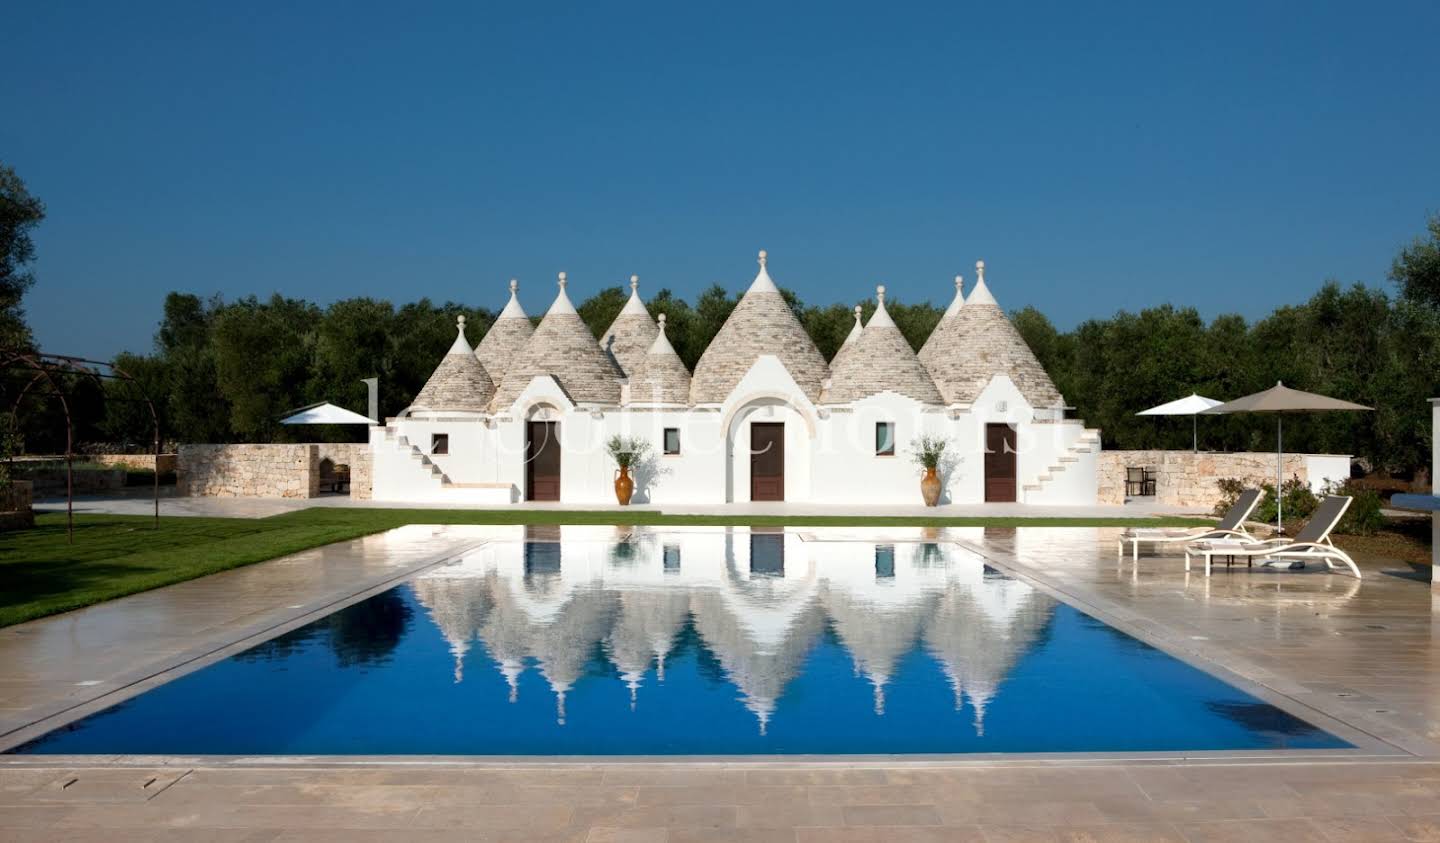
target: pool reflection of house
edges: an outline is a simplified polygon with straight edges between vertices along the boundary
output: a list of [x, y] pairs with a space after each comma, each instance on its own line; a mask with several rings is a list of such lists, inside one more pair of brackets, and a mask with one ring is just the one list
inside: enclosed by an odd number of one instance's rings
[[669, 529], [663, 534], [637, 534], [606, 527], [566, 527], [542, 541], [492, 542], [458, 562], [428, 571], [415, 581], [415, 593], [453, 653], [455, 682], [464, 680], [464, 662], [478, 641], [517, 699], [520, 676], [536, 668], [554, 694], [557, 722], [565, 723], [565, 698], [600, 652], [629, 691], [632, 708], [641, 704], [646, 681], [664, 682], [665, 661], [690, 625], [765, 733], [783, 695], [829, 624], [861, 674], [873, 686], [876, 715], [884, 715], [886, 689], [904, 656], [921, 646], [938, 662], [955, 694], [955, 707], [972, 706], [976, 731], [983, 731], [984, 712], [1020, 656], [1034, 643], [1052, 613], [1053, 602], [1022, 582], [988, 573], [979, 557], [954, 545], [924, 541], [923, 531], [897, 531], [897, 541], [881, 545], [805, 539], [791, 532], [712, 528]]

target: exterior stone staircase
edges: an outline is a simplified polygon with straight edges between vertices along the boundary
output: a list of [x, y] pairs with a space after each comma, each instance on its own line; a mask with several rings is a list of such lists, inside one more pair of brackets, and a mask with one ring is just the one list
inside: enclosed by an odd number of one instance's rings
[[403, 485], [406, 489], [405, 499], [421, 503], [468, 503], [507, 504], [513, 502], [515, 492], [514, 485], [507, 483], [455, 483], [434, 460], [395, 428], [387, 425], [383, 430], [383, 442], [392, 448], [382, 461], [377, 453], [375, 470], [379, 472], [403, 470], [407, 479]]
[[1055, 462], [1049, 465], [1032, 480], [1021, 487], [1024, 502], [1029, 503], [1044, 502], [1036, 500], [1061, 475], [1088, 458], [1093, 471], [1095, 455], [1101, 450], [1101, 430], [1084, 428], [1081, 420], [1082, 433], [1058, 456]]

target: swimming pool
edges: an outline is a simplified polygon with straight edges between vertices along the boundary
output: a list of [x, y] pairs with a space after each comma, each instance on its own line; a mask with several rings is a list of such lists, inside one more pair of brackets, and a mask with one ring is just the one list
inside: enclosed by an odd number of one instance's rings
[[961, 545], [921, 541], [821, 541], [792, 532], [728, 529], [668, 530], [656, 533], [616, 531], [586, 540], [493, 542], [407, 582], [56, 730], [16, 750], [25, 753], [217, 755], [731, 755], [1194, 751], [1350, 747], [1349, 743], [993, 569]]

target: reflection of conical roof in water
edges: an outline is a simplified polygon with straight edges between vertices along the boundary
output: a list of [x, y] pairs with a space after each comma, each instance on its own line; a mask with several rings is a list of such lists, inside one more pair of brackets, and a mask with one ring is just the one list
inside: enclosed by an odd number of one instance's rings
[[760, 252], [760, 270], [753, 282], [702, 354], [693, 373], [691, 399], [695, 404], [713, 404], [725, 401], [761, 355], [775, 355], [809, 399], [816, 400], [829, 370], [824, 359], [766, 269], [766, 253]]
[[920, 638], [922, 628], [936, 599], [932, 591], [920, 593], [911, 601], [880, 604], [834, 580], [827, 580], [821, 594], [821, 601], [834, 626], [836, 633], [851, 656], [858, 671], [864, 674], [874, 686], [876, 714], [884, 714], [884, 689], [901, 658], [913, 649]]
[[1022, 582], [1002, 577], [983, 577], [971, 582], [954, 582], [948, 585], [924, 629], [925, 646], [941, 663], [954, 691], [957, 710], [967, 698], [974, 710], [976, 733], [983, 735], [985, 709], [1020, 658], [1030, 649], [1053, 614], [1054, 601]]
[[509, 583], [492, 571], [485, 579], [491, 596], [491, 611], [477, 634], [509, 686], [511, 703], [518, 698], [518, 679], [525, 669], [531, 634], [529, 617], [508, 589]]
[[635, 369], [644, 358], [660, 330], [638, 295], [638, 276], [632, 275], [630, 281], [631, 293], [625, 305], [600, 339], [600, 345], [613, 359], [626, 376], [632, 376]]
[[621, 371], [614, 361], [601, 347], [578, 314], [566, 291], [566, 276], [561, 272], [557, 297], [521, 352], [512, 361], [495, 394], [496, 409], [509, 408], [534, 378], [547, 375], [553, 378], [574, 402], [609, 405], [619, 404]]
[[744, 696], [744, 704], [759, 720], [761, 735], [766, 732], [769, 720], [787, 684], [797, 675], [806, 657], [823, 629], [823, 616], [812, 592], [805, 592], [798, 597], [805, 602], [794, 610], [789, 627], [775, 640], [767, 643], [759, 640], [752, 625], [735, 611], [745, 602], [726, 600], [720, 591], [709, 589], [692, 593], [691, 606], [697, 632], [718, 660], [726, 674]]
[[954, 297], [935, 327], [929, 335], [918, 353], [918, 359], [929, 369], [934, 355], [941, 344], [939, 340], [943, 332], [947, 331], [953, 325], [954, 319], [965, 303], [963, 292], [963, 278], [958, 274], [955, 278], [955, 293]]
[[476, 347], [475, 354], [496, 386], [500, 384], [512, 360], [518, 355], [534, 332], [534, 328], [528, 316], [518, 301], [518, 281], [513, 278], [510, 282], [510, 299]]
[[417, 598], [449, 644], [455, 662], [454, 681], [458, 683], [463, 680], [463, 660], [472, 642], [487, 619], [493, 604], [486, 584], [482, 578], [471, 576], [444, 576], [446, 568], [417, 577], [412, 585]]
[[616, 607], [615, 593], [594, 589], [577, 590], [561, 610], [555, 622], [532, 629], [531, 652], [537, 660], [540, 670], [557, 696], [557, 723], [565, 724], [565, 695], [582, 674], [596, 647], [606, 635], [613, 621]]
[[683, 627], [689, 614], [689, 592], [681, 589], [627, 589], [619, 593], [619, 616], [605, 641], [606, 654], [621, 672], [621, 677], [630, 689], [632, 709], [636, 704], [637, 693], [644, 675], [657, 660], [663, 675], [663, 661]]
[[457, 336], [453, 344], [412, 402], [410, 411], [446, 411], [485, 412], [495, 388], [485, 369], [475, 357], [465, 336], [465, 317], [461, 314], [457, 319]]

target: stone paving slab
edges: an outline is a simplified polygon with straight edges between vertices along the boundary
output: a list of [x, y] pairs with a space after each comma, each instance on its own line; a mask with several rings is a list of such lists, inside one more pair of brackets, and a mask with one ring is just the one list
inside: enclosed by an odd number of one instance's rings
[[[1113, 529], [1001, 529], [936, 530], [925, 538], [965, 542], [1001, 567], [1169, 650], [1390, 743], [1392, 758], [1364, 758], [1322, 753], [1262, 753], [1243, 759], [1212, 756], [1148, 760], [1080, 757], [904, 761], [589, 763], [338, 760], [216, 760], [119, 757], [20, 757], [0, 759], [0, 840], [614, 840], [878, 840], [1084, 840], [1440, 840], [1440, 691], [1429, 584], [1388, 574], [1400, 564], [1362, 558], [1363, 582], [1329, 573], [1240, 568], [1185, 575], [1180, 558], [1142, 556], [1138, 565], [1116, 560]], [[296, 610], [260, 578], [241, 588], [224, 576], [267, 569], [331, 596], [418, 571], [442, 550], [484, 540], [484, 532], [459, 535], [446, 527], [445, 549], [436, 534], [394, 548], [373, 537], [160, 590], [193, 589], [184, 599], [150, 597], [144, 618], [119, 606], [145, 594], [11, 629], [63, 622], [57, 630], [0, 637], [0, 709], [13, 719], [74, 700], [76, 678], [104, 670], [111, 683], [134, 671], [175, 658], [184, 629], [206, 630], [217, 642]], [[857, 530], [808, 530], [814, 540], [854, 538]], [[115, 646], [114, 635], [135, 635], [136, 649]], [[147, 616], [168, 612], [169, 626]]]

